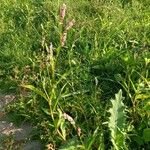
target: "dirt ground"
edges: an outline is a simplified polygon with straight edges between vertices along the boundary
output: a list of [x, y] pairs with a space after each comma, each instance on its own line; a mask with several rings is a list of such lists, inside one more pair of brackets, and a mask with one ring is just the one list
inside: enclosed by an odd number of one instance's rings
[[13, 95], [0, 95], [0, 150], [8, 150], [6, 149], [13, 150], [42, 150], [42, 144], [38, 141], [30, 141], [31, 133], [33, 128], [30, 124], [26, 123], [22, 123], [20, 126], [16, 126], [11, 122], [8, 120], [6, 116], [4, 111], [4, 107], [9, 104], [15, 100], [15, 96]]

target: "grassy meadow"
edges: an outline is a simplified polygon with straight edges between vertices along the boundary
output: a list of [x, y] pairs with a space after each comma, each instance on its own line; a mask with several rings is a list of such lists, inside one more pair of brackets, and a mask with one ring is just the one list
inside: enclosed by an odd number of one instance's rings
[[56, 149], [61, 150], [105, 150], [109, 149], [118, 150], [146, 150], [150, 149], [150, 0], [0, 0], [0, 93], [6, 94], [11, 93], [15, 94], [17, 98], [16, 102], [6, 108], [7, 113], [10, 114], [13, 121], [18, 124], [23, 121], [30, 122], [35, 128], [31, 139], [39, 139], [48, 150]]

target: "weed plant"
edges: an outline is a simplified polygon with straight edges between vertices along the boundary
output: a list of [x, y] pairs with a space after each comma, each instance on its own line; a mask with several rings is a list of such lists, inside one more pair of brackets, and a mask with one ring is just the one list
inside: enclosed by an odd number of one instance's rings
[[12, 117], [15, 122], [19, 122], [25, 120], [32, 123], [35, 127], [35, 131], [32, 138], [41, 140], [45, 145], [45, 149], [58, 149], [63, 150], [82, 149], [86, 150], [103, 149], [150, 149], [150, 82], [150, 8], [150, 4], [149, 0], [115, 0], [111, 1], [95, 0], [81, 0], [77, 1], [73, 0], [26, 0], [22, 1], [16, 0], [1, 0], [0, 5], [0, 21], [1, 25], [0, 32], [0, 88], [1, 92], [15, 92], [18, 98], [16, 102], [7, 108], [8, 113], [11, 113]]

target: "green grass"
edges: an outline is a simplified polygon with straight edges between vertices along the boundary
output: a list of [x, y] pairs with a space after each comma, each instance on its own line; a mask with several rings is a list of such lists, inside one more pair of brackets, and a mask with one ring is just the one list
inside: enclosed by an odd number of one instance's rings
[[[112, 1], [92, 0], [81, 0], [77, 1], [73, 0], [50, 0], [26, 0], [22, 1], [16, 0], [2, 0], [0, 3], [0, 21], [1, 25], [0, 32], [0, 91], [5, 93], [14, 92], [18, 95], [18, 101], [7, 109], [8, 113], [14, 114], [16, 122], [21, 118], [27, 120], [37, 127], [37, 134], [32, 137], [41, 140], [45, 145], [52, 144], [55, 149], [95, 149], [124, 149], [119, 143], [117, 138], [117, 143], [111, 141], [115, 141], [111, 135], [112, 130], [109, 123], [109, 118], [125, 117], [126, 123], [126, 129], [122, 129], [118, 126], [115, 126], [116, 133], [118, 138], [122, 133], [126, 136], [121, 136], [126, 148], [131, 149], [149, 149], [150, 137], [145, 133], [150, 131], [149, 119], [150, 111], [150, 77], [149, 73], [150, 69], [150, 0], [116, 0]], [[122, 116], [119, 110], [115, 113], [109, 114], [108, 110], [113, 109], [110, 101], [121, 88], [125, 99], [121, 102], [125, 107], [126, 116]], [[71, 19], [75, 19], [75, 23], [73, 27], [67, 31], [67, 39], [64, 46], [61, 46], [60, 38], [64, 35], [65, 27]], [[63, 2], [67, 5], [67, 12], [63, 24], [60, 24], [59, 9], [62, 6]], [[115, 106], [115, 101], [111, 103]], [[49, 47], [52, 42], [52, 48]]]

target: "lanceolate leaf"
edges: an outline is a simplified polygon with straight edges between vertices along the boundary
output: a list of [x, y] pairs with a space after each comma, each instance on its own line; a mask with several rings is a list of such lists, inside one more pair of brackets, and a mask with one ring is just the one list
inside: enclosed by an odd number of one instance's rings
[[48, 101], [48, 99], [46, 95], [44, 94], [46, 93], [44, 93], [40, 90], [32, 85], [23, 85], [23, 87], [31, 90], [37, 94], [38, 94], [46, 100]]
[[122, 90], [120, 90], [115, 96], [115, 100], [111, 100], [112, 106], [109, 110], [110, 114], [109, 121], [108, 125], [111, 132], [111, 140], [114, 147], [114, 148], [119, 150], [122, 149], [126, 149], [125, 142], [125, 133], [126, 133], [125, 131], [126, 121], [125, 106], [122, 101], [123, 101], [124, 98], [122, 96]]

